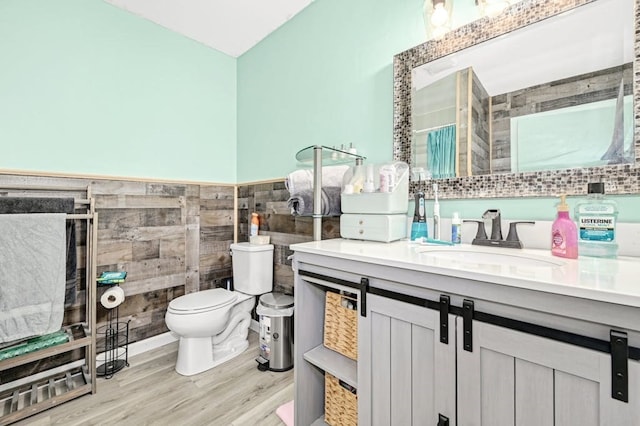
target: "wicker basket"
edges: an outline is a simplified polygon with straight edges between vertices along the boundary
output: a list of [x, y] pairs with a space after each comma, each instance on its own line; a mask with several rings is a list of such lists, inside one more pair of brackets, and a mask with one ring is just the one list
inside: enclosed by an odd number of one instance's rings
[[324, 345], [328, 348], [338, 352], [352, 359], [357, 360], [357, 310], [346, 308], [341, 305], [341, 300], [346, 299], [356, 303], [357, 299], [332, 292], [327, 291], [326, 295], [324, 331]]
[[357, 395], [340, 385], [339, 380], [330, 374], [325, 372], [325, 422], [332, 426], [357, 426]]

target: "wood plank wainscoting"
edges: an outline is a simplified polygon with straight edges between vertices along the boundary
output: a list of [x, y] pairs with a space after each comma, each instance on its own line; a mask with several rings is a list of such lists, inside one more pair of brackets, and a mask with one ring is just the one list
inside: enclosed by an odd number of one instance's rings
[[[232, 276], [232, 265], [229, 247], [235, 241], [248, 241], [249, 214], [256, 211], [260, 217], [260, 234], [269, 235], [274, 246], [274, 290], [294, 294], [289, 244], [312, 241], [313, 226], [311, 217], [293, 217], [287, 205], [288, 193], [282, 180], [235, 185], [194, 182], [167, 182], [146, 179], [72, 176], [15, 171], [0, 171], [0, 183], [12, 186], [54, 187], [90, 185], [99, 219], [97, 237], [97, 273], [110, 270], [123, 270], [128, 272], [126, 282], [121, 285], [125, 293], [125, 300], [119, 308], [119, 321], [129, 321], [129, 344], [168, 332], [164, 318], [169, 301], [184, 294], [225, 285]], [[83, 279], [78, 279], [76, 304], [66, 308], [64, 322], [68, 324], [80, 321], [85, 308], [83, 303], [86, 284]], [[3, 383], [58, 365], [62, 360], [53, 359], [15, 372], [15, 377], [2, 377]], [[322, 239], [339, 238], [339, 218], [324, 218]], [[107, 321], [106, 310], [98, 302], [97, 317], [98, 331]], [[37, 192], [1, 191], [0, 196], [39, 196]], [[79, 261], [77, 277], [83, 277], [85, 265]], [[77, 246], [78, 260], [83, 259], [84, 246]], [[175, 358], [176, 345], [172, 344], [167, 355]], [[251, 348], [253, 358], [257, 349], [255, 340]], [[98, 301], [104, 290], [99, 287], [97, 297]], [[77, 229], [78, 236], [87, 230]]]
[[[99, 217], [97, 241], [97, 272], [112, 270], [128, 271], [126, 282], [122, 284], [126, 299], [119, 309], [120, 322], [130, 320], [129, 342], [134, 342], [167, 332], [164, 317], [169, 302], [180, 295], [224, 284], [233, 275], [229, 247], [234, 239], [234, 190], [234, 185], [194, 183], [170, 183], [146, 180], [131, 180], [14, 174], [0, 174], [0, 183], [40, 186], [80, 186], [90, 184]], [[77, 297], [78, 303], [66, 309], [65, 324], [80, 320], [79, 315], [84, 310], [83, 297]], [[98, 302], [97, 317], [98, 328], [106, 323], [106, 311]], [[78, 263], [78, 278], [83, 276], [85, 265]], [[84, 292], [85, 283], [79, 283], [77, 291]], [[0, 195], [20, 196], [16, 193], [0, 193]], [[97, 296], [98, 300], [104, 290], [99, 287]], [[81, 254], [85, 247], [78, 247]]]
[[[260, 214], [260, 234], [269, 235], [274, 246], [274, 290], [293, 295], [293, 273], [291, 267], [289, 244], [312, 241], [312, 217], [293, 217], [287, 205], [288, 194], [283, 179], [248, 183], [239, 185], [171, 182], [100, 177], [70, 177], [58, 175], [0, 171], [0, 183], [25, 186], [85, 186], [90, 184], [100, 218], [97, 239], [97, 274], [109, 270], [123, 270], [129, 272], [123, 287], [126, 299], [119, 309], [120, 322], [130, 320], [129, 343], [135, 342], [167, 332], [164, 318], [168, 304], [172, 299], [187, 293], [225, 285], [232, 276], [232, 266], [229, 248], [236, 237], [238, 242], [248, 241], [249, 216], [252, 211]], [[339, 237], [339, 218], [324, 218], [323, 223], [323, 239]], [[82, 297], [77, 297], [78, 302], [65, 311], [65, 323], [78, 322], [84, 309]], [[103, 326], [106, 321], [106, 310], [98, 303], [97, 326]], [[84, 275], [84, 264], [78, 263], [78, 278]], [[19, 193], [0, 193], [0, 196], [21, 196]], [[78, 259], [82, 259], [84, 247], [78, 247]], [[78, 282], [78, 291], [83, 292], [86, 284]], [[105, 291], [99, 288], [97, 298]]]
[[[313, 241], [313, 223], [311, 217], [300, 217], [292, 216], [287, 204], [289, 193], [284, 184], [284, 179], [242, 184], [238, 186], [238, 241], [248, 241], [248, 232], [251, 213], [258, 212], [260, 219], [260, 227], [259, 234], [271, 236], [271, 242], [274, 246], [274, 290], [288, 294], [293, 294], [293, 286], [294, 280], [291, 262], [288, 258], [293, 253], [289, 248], [289, 244]], [[333, 218], [324, 218], [322, 224], [322, 239], [340, 238], [340, 221], [338, 216]]]

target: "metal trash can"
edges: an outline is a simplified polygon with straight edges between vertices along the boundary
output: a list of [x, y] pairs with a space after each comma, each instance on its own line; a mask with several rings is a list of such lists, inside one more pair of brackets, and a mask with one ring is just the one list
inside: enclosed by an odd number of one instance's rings
[[256, 312], [259, 316], [260, 332], [259, 345], [261, 354], [256, 358], [259, 370], [264, 371], [268, 370], [279, 372], [290, 370], [293, 366], [294, 347], [293, 330], [294, 297], [275, 292], [265, 294], [260, 297]]

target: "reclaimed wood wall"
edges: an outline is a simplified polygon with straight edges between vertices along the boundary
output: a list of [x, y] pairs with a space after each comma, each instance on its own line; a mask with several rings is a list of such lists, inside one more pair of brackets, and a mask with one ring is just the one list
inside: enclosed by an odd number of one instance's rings
[[[173, 299], [181, 295], [222, 285], [232, 276], [229, 248], [234, 236], [234, 186], [211, 186], [207, 185], [109, 181], [93, 181], [92, 186], [99, 218], [97, 259], [99, 273], [106, 270], [125, 270], [128, 274], [126, 282], [122, 285], [127, 300], [120, 307], [120, 319], [130, 319], [130, 341], [141, 340], [167, 331], [164, 318], [168, 304]], [[106, 310], [98, 308], [98, 324], [106, 319]]]
[[471, 175], [485, 174], [490, 173], [491, 162], [490, 155], [491, 153], [490, 140], [489, 116], [490, 112], [490, 98], [485, 88], [475, 72], [470, 68], [472, 81], [471, 88], [470, 122], [471, 132]]
[[[304, 217], [292, 216], [287, 203], [289, 195], [283, 180], [273, 182], [238, 185], [238, 241], [248, 241], [248, 232], [251, 213], [255, 212], [259, 214], [260, 224], [259, 235], [269, 235], [271, 242], [274, 246], [274, 291], [294, 294], [294, 282], [291, 261], [287, 258], [294, 253], [288, 248], [292, 244], [303, 242], [312, 241], [313, 231], [312, 217]], [[322, 239], [340, 238], [339, 218], [323, 218]]]
[[633, 93], [633, 74], [632, 63], [624, 65], [589, 73], [539, 85], [492, 97], [492, 173], [506, 173], [511, 171], [511, 119], [515, 117], [615, 98], [617, 97], [621, 79], [624, 79], [624, 94], [628, 95]]
[[[90, 185], [98, 214], [97, 273], [104, 271], [128, 271], [127, 280], [122, 285], [126, 299], [119, 308], [119, 321], [130, 321], [129, 343], [167, 332], [164, 317], [169, 302], [180, 295], [225, 284], [232, 274], [229, 247], [234, 238], [234, 186], [151, 182], [147, 181], [71, 178], [0, 174], [1, 184], [36, 186], [75, 186]], [[77, 302], [65, 311], [65, 325], [84, 320], [84, 257], [85, 250], [83, 230], [79, 230]], [[107, 311], [98, 303], [98, 327], [105, 324]], [[105, 289], [100, 287], [97, 294], [98, 300]], [[0, 196], [16, 195], [1, 192]]]
[[[290, 294], [294, 292], [290, 244], [311, 241], [313, 230], [312, 217], [293, 217], [287, 205], [289, 194], [284, 185], [284, 180], [235, 186], [108, 179], [89, 179], [0, 173], [0, 184], [34, 186], [90, 186], [98, 214], [97, 255], [98, 274], [104, 271], [128, 271], [127, 280], [121, 286], [125, 293], [125, 300], [119, 308], [119, 321], [129, 321], [129, 343], [134, 342], [167, 332], [164, 318], [169, 302], [180, 295], [219, 286], [225, 287], [232, 276], [232, 261], [229, 250], [237, 231], [238, 242], [248, 241], [249, 218], [252, 212], [260, 213], [260, 235], [269, 235], [274, 246], [274, 290]], [[69, 324], [84, 321], [85, 303], [85, 230], [78, 224], [77, 231], [78, 280], [76, 303], [66, 309], [64, 323]], [[339, 237], [339, 218], [323, 218], [323, 239]], [[106, 324], [107, 312], [98, 302], [97, 317], [98, 328]], [[42, 192], [26, 191], [19, 196], [39, 196]], [[237, 190], [238, 220], [234, 221]], [[97, 294], [97, 300], [107, 288], [99, 287]], [[4, 191], [0, 191], [0, 196], [17, 196]]]
[[490, 169], [489, 122], [489, 96], [473, 68], [469, 67], [457, 73], [458, 97], [457, 137], [458, 141], [458, 176], [469, 176], [488, 173]]

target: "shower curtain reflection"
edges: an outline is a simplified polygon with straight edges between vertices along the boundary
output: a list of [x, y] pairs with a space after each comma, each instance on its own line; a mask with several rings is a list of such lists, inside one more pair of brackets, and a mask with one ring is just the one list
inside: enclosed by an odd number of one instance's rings
[[428, 169], [431, 174], [432, 178], [449, 178], [456, 177], [456, 125], [449, 125], [429, 132], [427, 136], [427, 163]]

